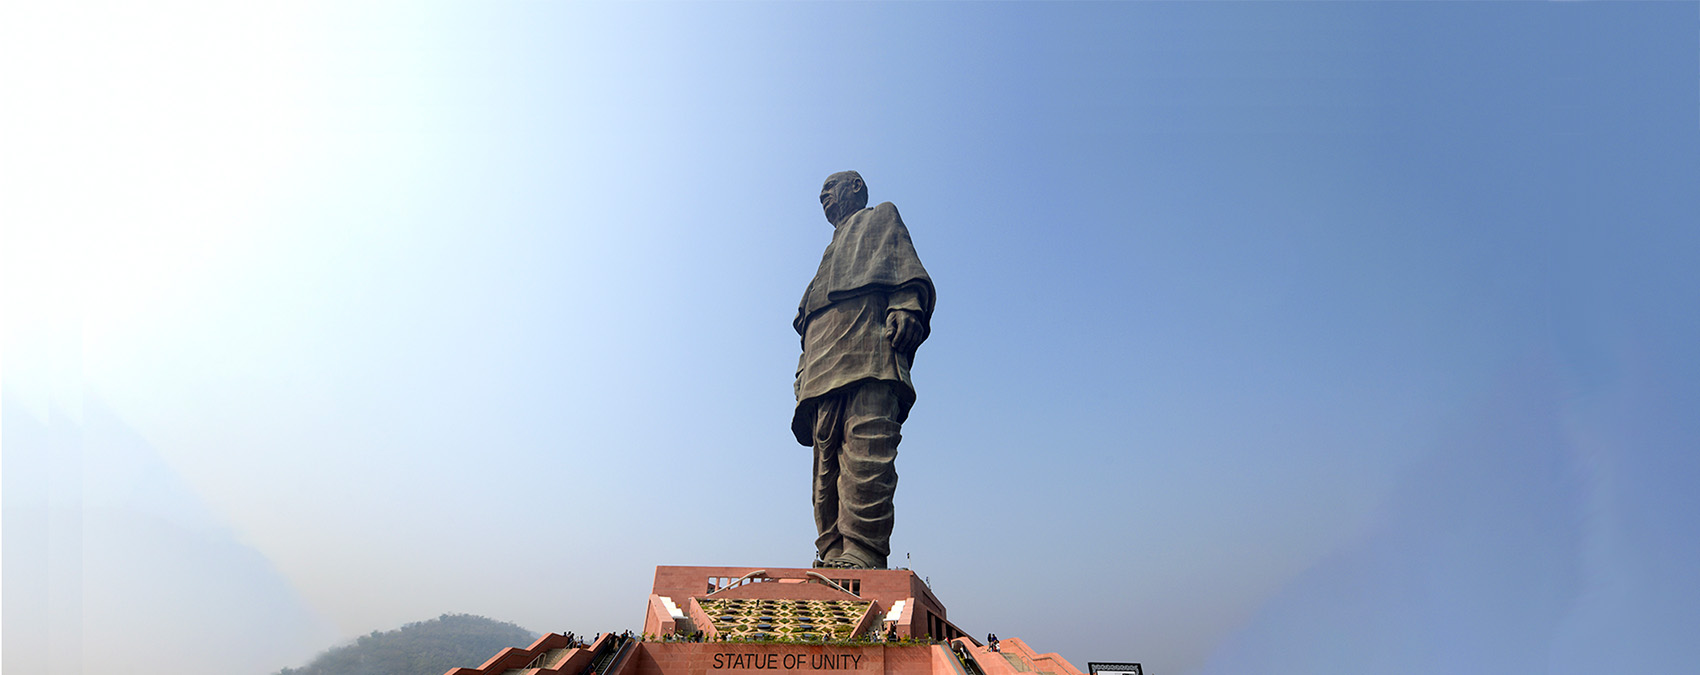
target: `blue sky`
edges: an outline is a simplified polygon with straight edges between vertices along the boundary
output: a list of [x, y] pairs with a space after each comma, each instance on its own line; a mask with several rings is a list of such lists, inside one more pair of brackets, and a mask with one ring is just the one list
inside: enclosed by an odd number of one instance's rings
[[[90, 663], [210, 635], [243, 646], [216, 667], [269, 673], [337, 640], [450, 612], [476, 612], [542, 631], [635, 629], [655, 564], [806, 565], [811, 550], [806, 451], [789, 440], [794, 306], [831, 232], [814, 199], [825, 175], [853, 167], [901, 210], [939, 290], [939, 308], [913, 374], [920, 395], [902, 445], [895, 552], [929, 580], [963, 628], [1021, 638], [1073, 660], [1141, 660], [1153, 673], [1316, 672], [1670, 672], [1696, 660], [1699, 550], [1700, 312], [1700, 11], [1694, 3], [1379, 3], [795, 4], [8, 8], [5, 233], [4, 453], [6, 666], [46, 668], [52, 644]], [[200, 606], [137, 595], [126, 580], [164, 578], [176, 594], [216, 597]], [[116, 636], [151, 611], [165, 617], [125, 643]]]

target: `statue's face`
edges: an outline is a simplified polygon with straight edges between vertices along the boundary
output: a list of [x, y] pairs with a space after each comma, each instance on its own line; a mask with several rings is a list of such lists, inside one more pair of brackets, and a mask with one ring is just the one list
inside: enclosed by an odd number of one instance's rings
[[824, 183], [820, 195], [821, 204], [827, 220], [836, 227], [844, 217], [865, 207], [867, 201], [865, 188], [859, 176], [842, 174], [834, 174]]

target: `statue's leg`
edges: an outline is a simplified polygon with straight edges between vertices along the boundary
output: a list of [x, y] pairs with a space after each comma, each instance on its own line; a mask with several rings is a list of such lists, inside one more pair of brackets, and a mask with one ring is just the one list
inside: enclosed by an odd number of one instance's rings
[[839, 454], [842, 443], [843, 395], [831, 395], [816, 404], [813, 439], [814, 461], [812, 499], [818, 536], [816, 543], [818, 558], [823, 561], [830, 560], [842, 554], [843, 544], [838, 522], [840, 507], [838, 484], [840, 471]]
[[844, 402], [843, 447], [840, 453], [840, 473], [838, 478], [839, 528], [845, 540], [843, 557], [861, 567], [885, 568], [890, 551], [889, 538], [893, 528], [893, 499], [898, 479], [894, 461], [901, 438], [901, 425], [896, 421], [900, 405], [894, 385], [881, 380], [859, 385]]

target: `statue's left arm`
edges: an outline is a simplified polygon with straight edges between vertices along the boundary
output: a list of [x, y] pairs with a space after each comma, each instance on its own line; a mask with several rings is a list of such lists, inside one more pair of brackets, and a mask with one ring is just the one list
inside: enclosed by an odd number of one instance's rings
[[926, 321], [920, 294], [914, 287], [904, 287], [888, 295], [886, 322], [886, 334], [895, 352], [903, 355], [912, 362], [919, 345], [926, 339], [930, 331]]

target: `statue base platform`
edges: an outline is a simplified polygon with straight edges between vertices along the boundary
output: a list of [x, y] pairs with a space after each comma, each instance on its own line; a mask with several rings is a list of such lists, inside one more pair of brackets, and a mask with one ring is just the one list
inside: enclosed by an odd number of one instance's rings
[[908, 570], [658, 566], [641, 635], [602, 635], [590, 645], [561, 634], [547, 634], [528, 647], [505, 649], [477, 668], [455, 668], [450, 675], [590, 675], [819, 675], [819, 671], [847, 671], [840, 675], [1083, 675], [1058, 654], [1037, 654], [1018, 638], [1004, 639], [994, 646], [980, 643], [948, 620], [945, 608], [920, 577]]

